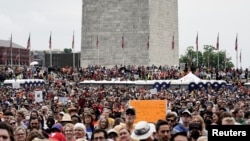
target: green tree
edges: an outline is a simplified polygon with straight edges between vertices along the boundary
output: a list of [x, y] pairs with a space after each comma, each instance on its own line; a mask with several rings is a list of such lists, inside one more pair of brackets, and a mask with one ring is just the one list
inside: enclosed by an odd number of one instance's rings
[[[230, 67], [234, 67], [233, 63], [231, 61], [231, 57], [229, 57], [226, 55], [226, 51], [218, 51], [214, 46], [210, 45], [204, 45], [203, 52], [199, 51], [198, 52], [198, 53], [195, 51], [193, 46], [191, 46], [187, 47], [186, 52], [183, 56], [182, 54], [180, 58], [180, 63], [184, 63], [191, 68], [193, 67], [197, 68], [197, 67], [204, 66], [212, 68], [217, 68], [222, 69]], [[197, 61], [197, 53], [198, 55], [198, 62]], [[198, 66], [196, 65], [198, 64]]]
[[72, 49], [70, 48], [64, 48], [64, 53], [72, 53]]

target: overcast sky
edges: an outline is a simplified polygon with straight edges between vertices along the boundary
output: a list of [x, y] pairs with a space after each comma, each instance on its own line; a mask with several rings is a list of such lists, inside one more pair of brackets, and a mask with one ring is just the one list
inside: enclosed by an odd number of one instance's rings
[[[14, 42], [22, 46], [26, 46], [29, 33], [31, 33], [31, 50], [47, 50], [50, 33], [52, 31], [52, 48], [62, 49], [67, 48], [71, 48], [71, 46], [73, 31], [75, 32], [75, 50], [80, 51], [81, 22], [82, 4], [82, 0], [0, 0], [0, 39], [9, 40], [12, 32], [12, 38]], [[215, 47], [218, 32], [220, 36], [220, 50], [226, 50], [228, 55], [232, 57], [232, 61], [236, 66], [236, 51], [234, 50], [235, 44], [236, 34], [238, 34], [238, 54], [240, 54], [240, 50], [242, 50], [242, 66], [244, 68], [250, 66], [250, 57], [249, 53], [250, 49], [250, 0], [178, 0], [179, 6], [179, 41], [180, 55], [185, 53], [186, 48], [189, 46], [195, 46], [195, 43], [197, 32], [199, 33], [199, 50], [202, 50], [203, 45], [214, 45]], [[238, 57], [238, 67], [240, 67], [241, 65]]]

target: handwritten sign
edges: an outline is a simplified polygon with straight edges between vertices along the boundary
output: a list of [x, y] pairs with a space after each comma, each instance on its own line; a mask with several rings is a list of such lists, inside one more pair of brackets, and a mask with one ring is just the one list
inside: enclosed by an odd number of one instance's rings
[[144, 121], [151, 122], [155, 122], [160, 119], [165, 119], [166, 115], [167, 107], [167, 101], [165, 100], [130, 100], [129, 105], [136, 109], [136, 117], [135, 122], [142, 121], [142, 120]]

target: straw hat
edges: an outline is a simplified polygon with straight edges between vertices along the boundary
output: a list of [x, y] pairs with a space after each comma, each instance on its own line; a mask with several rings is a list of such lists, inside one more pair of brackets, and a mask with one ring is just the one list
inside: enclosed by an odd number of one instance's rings
[[64, 122], [71, 122], [72, 121], [71, 116], [67, 113], [66, 112], [63, 116], [61, 121]]
[[76, 111], [74, 112], [77, 112], [77, 108], [75, 107], [71, 107], [69, 108], [68, 109], [68, 113]]

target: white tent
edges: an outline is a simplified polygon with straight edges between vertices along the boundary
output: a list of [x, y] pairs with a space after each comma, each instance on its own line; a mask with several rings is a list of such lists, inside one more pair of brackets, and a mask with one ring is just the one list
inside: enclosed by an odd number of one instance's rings
[[200, 78], [196, 76], [191, 72], [188, 73], [188, 74], [183, 77], [179, 79], [178, 80], [183, 83], [184, 82], [199, 82], [202, 80]]
[[30, 63], [30, 66], [38, 65], [39, 63], [36, 61], [34, 61]]

